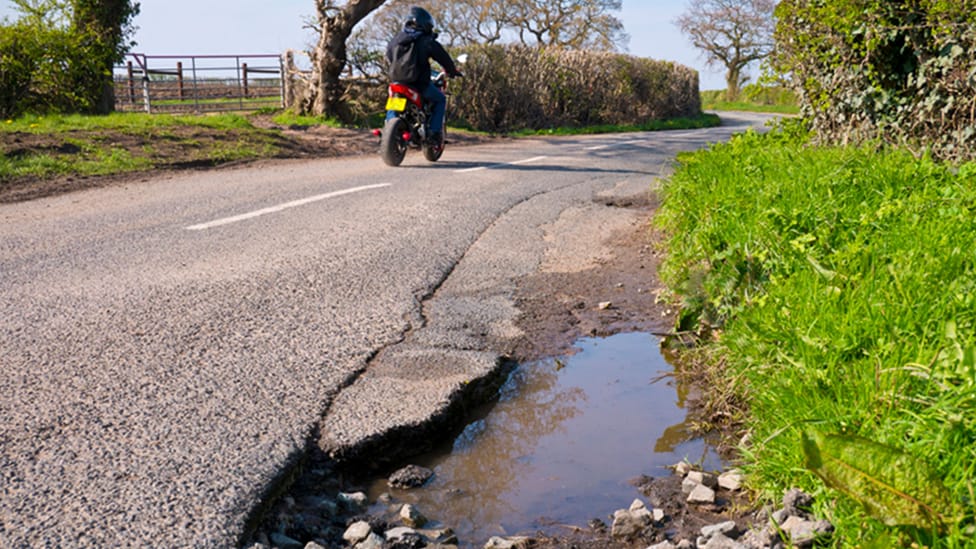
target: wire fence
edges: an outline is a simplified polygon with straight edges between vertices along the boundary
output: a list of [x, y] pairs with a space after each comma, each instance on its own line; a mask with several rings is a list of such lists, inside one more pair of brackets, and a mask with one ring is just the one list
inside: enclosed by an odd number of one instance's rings
[[234, 55], [149, 55], [132, 53], [127, 55], [125, 63], [114, 70], [116, 111], [166, 113], [250, 111], [266, 108], [279, 108], [284, 106], [283, 62], [281, 56], [274, 54]]

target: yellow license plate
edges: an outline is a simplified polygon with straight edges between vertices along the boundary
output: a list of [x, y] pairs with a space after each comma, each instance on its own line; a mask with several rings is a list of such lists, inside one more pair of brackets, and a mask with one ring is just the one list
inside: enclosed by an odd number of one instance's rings
[[386, 110], [390, 110], [398, 112], [405, 111], [407, 99], [403, 97], [389, 97], [386, 106]]

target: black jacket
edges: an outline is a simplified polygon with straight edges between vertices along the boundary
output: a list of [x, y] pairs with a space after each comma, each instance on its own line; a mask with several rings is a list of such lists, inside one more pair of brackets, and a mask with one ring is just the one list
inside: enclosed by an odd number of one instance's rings
[[419, 78], [413, 82], [400, 82], [423, 90], [429, 85], [431, 70], [430, 62], [431, 58], [438, 62], [449, 76], [457, 76], [458, 72], [452, 58], [432, 34], [427, 34], [415, 29], [406, 28], [398, 33], [388, 44], [386, 56], [388, 62], [392, 60], [394, 48], [402, 44], [416, 42], [415, 47], [418, 47]]

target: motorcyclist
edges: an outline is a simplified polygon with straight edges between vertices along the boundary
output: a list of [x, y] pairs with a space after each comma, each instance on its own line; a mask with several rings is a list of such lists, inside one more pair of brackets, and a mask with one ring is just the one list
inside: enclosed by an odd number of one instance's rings
[[[430, 78], [431, 71], [430, 58], [439, 63], [449, 77], [461, 76], [452, 58], [437, 40], [437, 35], [434, 31], [434, 19], [427, 10], [414, 5], [410, 9], [402, 30], [389, 42], [386, 53], [387, 61], [392, 65], [398, 51], [413, 45], [416, 50], [414, 57], [416, 64], [415, 78], [411, 81], [398, 80], [391, 71], [391, 78], [420, 91], [425, 101], [432, 103], [432, 117], [429, 123], [431, 134], [430, 139], [436, 143], [442, 143], [444, 122], [446, 111], [446, 98], [443, 92], [434, 85]], [[388, 117], [396, 113], [388, 113]]]

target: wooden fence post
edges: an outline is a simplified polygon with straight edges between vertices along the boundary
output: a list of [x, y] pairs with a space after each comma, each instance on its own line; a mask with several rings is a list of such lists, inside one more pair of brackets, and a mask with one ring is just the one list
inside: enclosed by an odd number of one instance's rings
[[243, 97], [248, 97], [248, 67], [247, 63], [242, 63], [242, 75], [243, 93]]
[[286, 83], [286, 68], [285, 57], [293, 54], [289, 51], [278, 58], [279, 64], [279, 80], [280, 106], [283, 109], [288, 106], [287, 99], [287, 93], [288, 87]]
[[132, 61], [127, 61], [127, 74], [128, 94], [128, 98], [130, 105], [135, 103], [135, 99], [134, 82], [134, 72], [133, 65]]
[[178, 61], [176, 64], [177, 77], [178, 87], [178, 97], [181, 102], [184, 98], [184, 88], [183, 71], [182, 62]]

